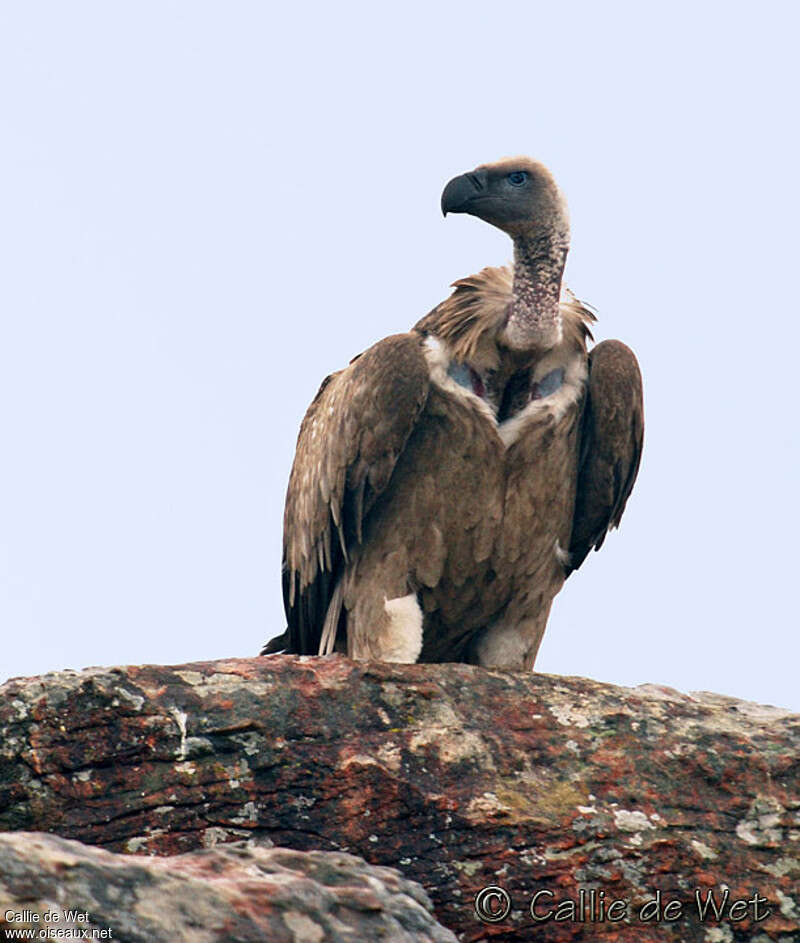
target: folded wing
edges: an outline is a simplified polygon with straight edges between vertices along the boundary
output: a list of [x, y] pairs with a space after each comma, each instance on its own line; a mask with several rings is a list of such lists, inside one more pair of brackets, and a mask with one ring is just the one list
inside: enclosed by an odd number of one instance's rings
[[302, 423], [288, 488], [284, 519], [283, 560], [283, 592], [287, 631], [264, 646], [263, 654], [281, 650], [297, 654], [318, 654], [325, 618], [351, 548], [362, 541], [364, 524], [377, 498], [386, 489], [398, 460], [426, 402], [429, 386], [429, 373], [418, 334], [400, 334], [383, 339], [354, 360], [345, 370], [325, 378]]
[[637, 475], [642, 451], [644, 427], [642, 381], [636, 357], [628, 347], [620, 341], [610, 340], [598, 344], [590, 353], [588, 386], [581, 436], [581, 452], [575, 511], [569, 551], [570, 561], [566, 568], [568, 573], [578, 569], [591, 549], [598, 550], [602, 545], [608, 530], [618, 526]]

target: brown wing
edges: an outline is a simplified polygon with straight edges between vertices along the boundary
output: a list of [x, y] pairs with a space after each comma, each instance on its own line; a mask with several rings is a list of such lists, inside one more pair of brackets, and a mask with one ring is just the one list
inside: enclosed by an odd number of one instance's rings
[[386, 489], [396, 463], [416, 423], [428, 395], [429, 373], [418, 334], [402, 334], [383, 339], [354, 360], [346, 369], [325, 379], [301, 424], [285, 505], [283, 553], [283, 591], [287, 631], [263, 647], [262, 654], [280, 650], [298, 654], [317, 654], [325, 616], [350, 548], [362, 540], [364, 523], [377, 497]]
[[580, 566], [591, 549], [598, 550], [602, 545], [608, 530], [618, 526], [637, 475], [642, 451], [644, 427], [642, 381], [636, 357], [630, 349], [620, 341], [610, 340], [598, 344], [590, 354], [588, 388], [581, 435], [581, 455], [573, 527], [569, 549], [571, 561], [566, 568], [568, 574]]

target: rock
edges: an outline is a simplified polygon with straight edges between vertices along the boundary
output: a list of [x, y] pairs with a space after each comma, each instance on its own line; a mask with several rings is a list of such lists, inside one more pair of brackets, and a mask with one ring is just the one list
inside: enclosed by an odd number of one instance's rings
[[[338, 656], [323, 659], [277, 656], [177, 666], [86, 670], [9, 682], [0, 689], [0, 830], [48, 831], [120, 852], [172, 855], [250, 836], [298, 850], [347, 851], [378, 865], [390, 865], [427, 888], [439, 921], [463, 939], [575, 941], [763, 941], [800, 939], [800, 716], [711, 694], [686, 695], [651, 686], [628, 690], [583, 679], [487, 670], [465, 665], [357, 664]], [[491, 884], [502, 888], [483, 902], [495, 914], [508, 894], [512, 910], [496, 924], [480, 922], [475, 911], [476, 894]], [[529, 907], [537, 892], [537, 917], [553, 909], [553, 919], [538, 923]], [[713, 918], [709, 890], [715, 906], [726, 900], [719, 920]]]
[[124, 940], [133, 943], [226, 943], [270, 940], [278, 943], [358, 943], [375, 939], [395, 943], [456, 943], [456, 936], [436, 923], [430, 913], [430, 902], [422, 889], [392, 869], [372, 866], [353, 856], [334, 852], [302, 852], [238, 843], [167, 858], [145, 858], [115, 854], [42, 833], [0, 834], [0, 930], [8, 939], [21, 938], [14, 930], [61, 931], [60, 939], [80, 939], [82, 930], [89, 930], [86, 938]]

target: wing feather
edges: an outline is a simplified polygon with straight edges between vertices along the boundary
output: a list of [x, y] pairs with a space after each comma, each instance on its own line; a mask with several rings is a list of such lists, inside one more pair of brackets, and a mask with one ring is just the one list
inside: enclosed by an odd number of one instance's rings
[[427, 400], [430, 374], [421, 348], [421, 338], [415, 334], [400, 334], [382, 340], [353, 360], [347, 368], [325, 379], [301, 424], [287, 494], [284, 516], [283, 589], [287, 631], [264, 646], [264, 654], [280, 650], [298, 654], [318, 654], [324, 623], [326, 627], [326, 647], [332, 648], [330, 607], [351, 548], [362, 541], [363, 525], [377, 498], [387, 488], [396, 464]]
[[638, 473], [643, 443], [644, 423], [642, 381], [636, 357], [630, 349], [620, 341], [610, 340], [598, 344], [590, 354], [588, 388], [582, 423], [580, 464], [567, 574], [578, 569], [591, 549], [599, 550], [609, 529], [618, 527]]

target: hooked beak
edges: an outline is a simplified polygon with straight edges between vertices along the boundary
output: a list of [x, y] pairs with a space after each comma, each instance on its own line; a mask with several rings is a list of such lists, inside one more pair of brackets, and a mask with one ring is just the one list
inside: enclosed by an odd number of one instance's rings
[[488, 173], [484, 170], [478, 170], [455, 177], [449, 181], [442, 194], [441, 201], [441, 207], [444, 217], [448, 212], [457, 213], [469, 213], [475, 200], [487, 194], [488, 184]]

